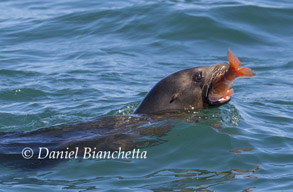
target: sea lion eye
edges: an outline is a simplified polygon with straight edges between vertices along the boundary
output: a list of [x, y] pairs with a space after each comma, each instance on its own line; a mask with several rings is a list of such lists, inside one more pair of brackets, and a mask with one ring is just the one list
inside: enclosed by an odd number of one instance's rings
[[202, 81], [203, 77], [202, 76], [202, 72], [199, 72], [195, 74], [193, 78], [194, 81], [198, 82]]

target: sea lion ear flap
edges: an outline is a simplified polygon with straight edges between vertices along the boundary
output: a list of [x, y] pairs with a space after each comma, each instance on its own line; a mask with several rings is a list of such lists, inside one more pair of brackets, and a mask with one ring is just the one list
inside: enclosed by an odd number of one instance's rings
[[176, 92], [176, 93], [172, 95], [174, 96], [172, 96], [170, 101], [168, 102], [171, 103], [177, 99], [178, 99], [181, 94], [181, 92]]

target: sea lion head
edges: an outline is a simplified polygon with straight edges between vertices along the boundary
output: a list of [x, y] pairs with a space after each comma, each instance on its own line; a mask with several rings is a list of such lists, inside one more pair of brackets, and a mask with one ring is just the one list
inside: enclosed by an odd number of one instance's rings
[[146, 96], [134, 113], [139, 114], [148, 114], [161, 113], [169, 111], [192, 110], [218, 106], [219, 106], [229, 102], [230, 98], [224, 101], [218, 102], [211, 102], [208, 97], [210, 89], [215, 81], [225, 74], [229, 68], [229, 63], [219, 63], [211, 66], [204, 66], [191, 68], [182, 70], [174, 73], [166, 77], [157, 83]]

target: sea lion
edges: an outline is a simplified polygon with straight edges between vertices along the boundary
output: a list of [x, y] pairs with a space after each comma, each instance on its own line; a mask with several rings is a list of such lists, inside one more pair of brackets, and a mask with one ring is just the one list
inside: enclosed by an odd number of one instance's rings
[[[159, 138], [166, 134], [172, 127], [174, 121], [193, 121], [193, 119], [183, 119], [177, 114], [167, 112], [169, 112], [199, 109], [203, 108], [219, 106], [229, 102], [233, 91], [229, 90], [235, 78], [241, 76], [252, 76], [255, 74], [248, 68], [239, 68], [241, 62], [228, 49], [228, 57], [229, 63], [221, 63], [210, 66], [196, 67], [179, 71], [166, 77], [157, 83], [146, 96], [134, 113], [135, 114], [149, 114], [147, 115], [115, 116], [104, 117], [96, 120], [85, 122], [70, 123], [28, 131], [8, 132], [0, 132], [0, 164], [7, 165], [35, 168], [40, 167], [47, 163], [51, 164], [51, 161], [41, 160], [37, 158], [37, 152], [40, 147], [45, 147], [51, 150], [64, 151], [70, 149], [86, 147], [95, 148], [98, 150], [108, 150], [113, 151], [120, 147], [124, 150], [129, 150], [135, 148], [139, 148], [151, 146], [164, 142]], [[24, 147], [28, 147], [32, 149], [34, 155], [28, 162], [21, 154]]]
[[220, 63], [210, 66], [205, 66], [190, 68], [176, 72], [166, 77], [157, 83], [146, 96], [134, 113], [137, 114], [148, 114], [163, 113], [170, 110], [177, 111], [199, 109], [218, 106], [228, 103], [234, 90], [230, 89], [235, 78], [242, 76], [254, 76], [255, 74], [252, 70], [246, 67], [238, 68], [241, 64], [238, 58], [228, 49], [227, 56], [229, 63]]

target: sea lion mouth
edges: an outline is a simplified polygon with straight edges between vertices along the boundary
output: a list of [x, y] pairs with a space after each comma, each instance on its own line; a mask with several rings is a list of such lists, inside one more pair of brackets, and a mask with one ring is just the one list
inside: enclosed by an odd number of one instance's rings
[[217, 64], [214, 70], [213, 71], [213, 77], [211, 78], [211, 82], [206, 95], [206, 100], [207, 100], [209, 105], [213, 106], [217, 106], [222, 105], [227, 103], [231, 100], [231, 96], [233, 92], [233, 90], [232, 89], [228, 89], [226, 92], [226, 93], [219, 95], [211, 95], [211, 90], [213, 90], [218, 84], [218, 82], [220, 82], [224, 80], [224, 77], [227, 72], [228, 72], [229, 68], [229, 64], [225, 63], [220, 63], [222, 64]]

